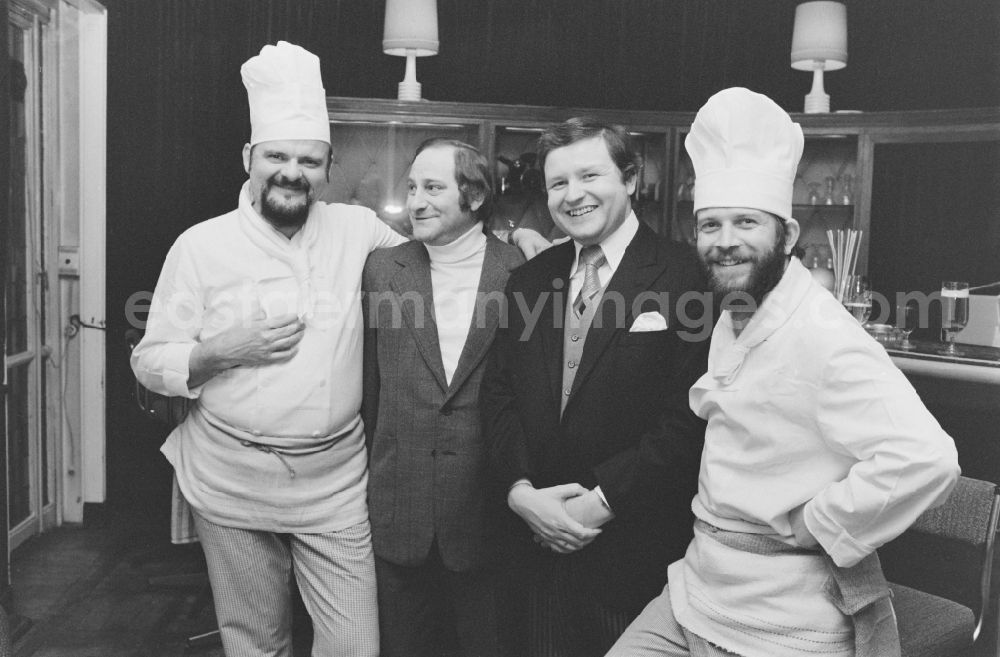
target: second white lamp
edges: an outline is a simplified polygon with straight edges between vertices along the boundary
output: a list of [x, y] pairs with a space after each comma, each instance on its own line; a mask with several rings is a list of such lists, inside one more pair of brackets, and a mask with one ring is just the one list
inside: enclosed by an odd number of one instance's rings
[[436, 0], [386, 0], [383, 42], [383, 50], [386, 55], [406, 56], [406, 71], [404, 79], [398, 86], [398, 100], [419, 101], [421, 97], [421, 86], [416, 77], [415, 57], [437, 55], [439, 46]]
[[796, 9], [791, 51], [791, 65], [793, 69], [813, 71], [813, 84], [810, 93], [805, 96], [805, 113], [824, 113], [830, 111], [830, 98], [823, 88], [823, 70], [837, 70], [845, 67], [847, 63], [847, 12], [844, 4], [835, 1], [819, 0], [799, 4]]

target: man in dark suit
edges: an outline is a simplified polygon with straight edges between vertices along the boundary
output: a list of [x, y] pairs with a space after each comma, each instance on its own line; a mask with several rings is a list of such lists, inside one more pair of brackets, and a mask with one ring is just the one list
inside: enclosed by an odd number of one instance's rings
[[552, 657], [602, 655], [643, 607], [664, 588], [668, 563], [682, 556], [691, 535], [690, 502], [695, 493], [704, 426], [687, 408], [687, 390], [705, 369], [706, 335], [710, 330], [699, 313], [704, 283], [692, 251], [686, 246], [663, 241], [637, 219], [629, 202], [637, 181], [638, 161], [624, 127], [573, 118], [544, 132], [539, 141], [539, 160], [545, 176], [549, 210], [558, 226], [573, 239], [544, 251], [513, 273], [506, 288], [510, 325], [499, 332], [483, 386], [484, 425], [491, 445], [491, 465], [506, 489], [515, 546], [515, 565], [525, 586], [526, 655]]
[[502, 314], [504, 286], [511, 270], [524, 261], [518, 250], [484, 233], [482, 220], [489, 216], [491, 192], [487, 162], [473, 146], [450, 140], [431, 140], [419, 146], [409, 173], [407, 205], [415, 241], [373, 254], [367, 262], [363, 280], [366, 308], [364, 421], [370, 449], [369, 504], [376, 561], [382, 657], [440, 655], [442, 637], [450, 636], [460, 655], [491, 657], [500, 655], [497, 594], [496, 523], [501, 505], [488, 506], [487, 447], [480, 427], [479, 390], [487, 355]]

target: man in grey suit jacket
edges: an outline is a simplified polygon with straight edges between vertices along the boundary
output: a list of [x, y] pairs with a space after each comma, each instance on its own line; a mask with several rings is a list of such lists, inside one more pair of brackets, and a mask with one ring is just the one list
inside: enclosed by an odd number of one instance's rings
[[418, 148], [409, 173], [407, 205], [415, 241], [370, 256], [363, 279], [366, 322], [364, 419], [370, 454], [368, 491], [377, 573], [382, 657], [440, 655], [442, 637], [463, 655], [500, 656], [494, 523], [500, 510], [488, 507], [486, 466], [487, 450], [480, 427], [479, 390], [486, 358], [503, 311], [503, 290], [510, 271], [524, 261], [519, 251], [483, 231], [491, 200], [488, 163], [476, 149], [459, 141], [437, 139], [425, 142]]

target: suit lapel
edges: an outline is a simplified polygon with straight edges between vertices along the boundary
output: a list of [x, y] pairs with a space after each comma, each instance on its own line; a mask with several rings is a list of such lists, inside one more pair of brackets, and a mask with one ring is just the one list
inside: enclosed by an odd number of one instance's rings
[[541, 332], [543, 344], [544, 357], [549, 378], [550, 390], [558, 412], [561, 404], [563, 342], [566, 306], [566, 296], [571, 275], [570, 269], [575, 257], [575, 248], [573, 240], [550, 248], [555, 251], [550, 269], [544, 273], [539, 293], [546, 295], [541, 313], [538, 317], [538, 323], [535, 329]]
[[[401, 250], [397, 263], [401, 266], [390, 282], [390, 287], [397, 294], [404, 323], [411, 330], [417, 348], [442, 391], [447, 390], [444, 368], [440, 352], [438, 333], [434, 315], [434, 305], [429, 258], [424, 245], [413, 241], [410, 248]], [[412, 298], [415, 292], [421, 302], [415, 302]], [[420, 303], [419, 314], [416, 308]]]
[[[648, 227], [640, 223], [640, 228], [627, 248], [619, 265], [605, 290], [593, 324], [588, 332], [579, 368], [575, 377], [571, 396], [567, 404], [567, 411], [578, 389], [585, 383], [609, 345], [616, 333], [629, 330], [633, 320], [633, 302], [639, 293], [648, 289], [667, 266], [667, 262], [659, 257], [660, 251], [657, 246], [658, 237]], [[620, 299], [622, 303], [616, 303], [616, 299]]]
[[485, 253], [477, 293], [476, 303], [470, 327], [458, 362], [445, 398], [445, 404], [458, 391], [483, 358], [492, 342], [500, 317], [500, 310], [503, 304], [503, 291], [509, 272], [508, 268], [500, 255], [497, 241], [487, 240]]

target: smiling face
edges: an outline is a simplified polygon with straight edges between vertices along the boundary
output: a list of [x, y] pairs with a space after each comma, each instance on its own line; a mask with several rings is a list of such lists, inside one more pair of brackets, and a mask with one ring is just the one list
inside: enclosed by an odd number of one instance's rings
[[253, 207], [276, 228], [289, 236], [298, 230], [305, 222], [312, 205], [325, 188], [328, 178], [330, 147], [327, 143], [316, 140], [274, 140], [245, 146], [243, 153], [245, 169], [249, 176], [250, 192]]
[[467, 206], [463, 207], [462, 196], [455, 170], [455, 149], [451, 146], [434, 146], [421, 151], [415, 158], [409, 171], [407, 207], [409, 213], [414, 239], [433, 246], [443, 246], [453, 242], [471, 229], [477, 222], [474, 213], [483, 203], [483, 198], [470, 198]]
[[759, 305], [765, 296], [782, 278], [787, 259], [798, 237], [800, 225], [793, 219], [787, 219], [784, 224], [775, 216], [763, 211], [747, 208], [706, 208], [698, 211], [696, 223], [697, 250], [708, 275], [713, 291], [717, 293], [744, 292], [750, 295]]
[[599, 135], [553, 149], [546, 155], [544, 168], [549, 210], [555, 222], [565, 233], [584, 246], [599, 244], [625, 221], [631, 210], [629, 196], [634, 192], [636, 184], [635, 175], [624, 180], [622, 172], [614, 162], [603, 137]]

